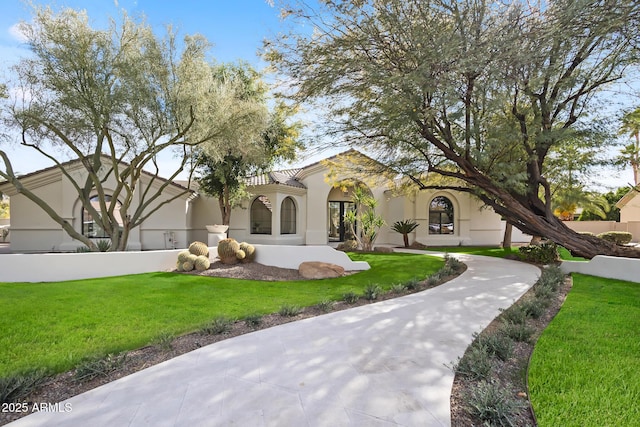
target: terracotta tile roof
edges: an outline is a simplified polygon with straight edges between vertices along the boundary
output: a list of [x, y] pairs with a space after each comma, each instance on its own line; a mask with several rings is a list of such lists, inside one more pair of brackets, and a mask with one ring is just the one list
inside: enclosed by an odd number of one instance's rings
[[297, 180], [297, 174], [302, 170], [298, 168], [296, 169], [292, 169], [268, 172], [247, 178], [246, 185], [251, 186], [256, 186], [274, 184], [284, 185], [299, 188], [307, 188], [301, 182]]

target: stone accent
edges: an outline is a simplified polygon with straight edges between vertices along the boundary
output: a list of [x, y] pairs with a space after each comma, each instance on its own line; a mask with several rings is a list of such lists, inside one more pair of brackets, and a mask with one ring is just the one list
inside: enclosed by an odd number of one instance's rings
[[316, 279], [333, 278], [343, 276], [345, 272], [344, 268], [338, 265], [330, 263], [314, 261], [308, 261], [300, 264], [298, 269], [300, 274], [307, 279]]

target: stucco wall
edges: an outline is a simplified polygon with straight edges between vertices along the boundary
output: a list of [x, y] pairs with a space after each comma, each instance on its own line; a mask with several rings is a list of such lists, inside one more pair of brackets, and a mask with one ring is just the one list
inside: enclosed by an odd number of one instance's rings
[[[45, 282], [116, 276], [121, 275], [174, 270], [179, 250], [131, 252], [47, 254], [0, 254], [0, 270], [2, 274], [0, 282]], [[256, 262], [286, 268], [297, 268], [302, 261], [323, 261], [340, 265], [348, 271], [357, 271], [370, 269], [368, 263], [351, 261], [346, 254], [326, 246], [264, 246], [256, 245]], [[209, 248], [212, 261], [217, 255], [217, 249]]]
[[631, 199], [625, 206], [620, 209], [620, 218], [621, 222], [640, 221], [640, 194], [636, 194], [636, 196]]
[[561, 268], [564, 273], [577, 273], [640, 283], [640, 259], [604, 256], [599, 255], [588, 261], [562, 261]]

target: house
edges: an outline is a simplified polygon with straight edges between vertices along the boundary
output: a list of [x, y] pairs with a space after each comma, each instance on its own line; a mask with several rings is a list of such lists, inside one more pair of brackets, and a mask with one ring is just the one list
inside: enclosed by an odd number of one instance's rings
[[[240, 207], [233, 210], [228, 235], [238, 240], [259, 244], [296, 245], [323, 245], [340, 242], [349, 238], [349, 230], [344, 221], [344, 214], [355, 206], [351, 201], [353, 186], [349, 184], [335, 186], [328, 182], [329, 168], [322, 160], [302, 168], [269, 172], [252, 178], [247, 182], [249, 191], [253, 196]], [[378, 203], [376, 209], [388, 224], [380, 230], [376, 244], [402, 245], [402, 236], [390, 229], [395, 220], [413, 219], [420, 225], [409, 238], [429, 246], [486, 245], [499, 245], [502, 239], [501, 218], [468, 194], [454, 191], [422, 190], [409, 194], [395, 194], [392, 183], [381, 177], [372, 183], [363, 183]], [[163, 249], [185, 247], [193, 240], [207, 241], [208, 234], [205, 226], [222, 223], [217, 201], [177, 183], [170, 183], [164, 190], [167, 195], [179, 196], [173, 201], [161, 207], [139, 227], [131, 231], [129, 250]], [[11, 197], [11, 252], [56, 251], [72, 251], [81, 244], [71, 238], [35, 204], [5, 184], [0, 189]], [[23, 184], [44, 199], [78, 230], [93, 238], [100, 238], [81, 205], [71, 184], [58, 168], [52, 167], [22, 177]], [[143, 174], [139, 195], [148, 186], [159, 186], [162, 181]], [[69, 173], [83, 173], [81, 165], [77, 161], [65, 165]], [[347, 171], [333, 178], [333, 182], [353, 182]], [[351, 150], [350, 155], [364, 156]], [[106, 182], [106, 188], [115, 183]]]
[[634, 189], [632, 189], [624, 195], [616, 204], [615, 206], [620, 209], [620, 222], [629, 222], [640, 221], [640, 192]]

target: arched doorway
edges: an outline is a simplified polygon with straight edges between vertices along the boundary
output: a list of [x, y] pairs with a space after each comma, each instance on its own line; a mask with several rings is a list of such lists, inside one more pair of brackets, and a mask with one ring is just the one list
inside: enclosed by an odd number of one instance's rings
[[[356, 209], [355, 205], [352, 201], [353, 191], [354, 189], [353, 184], [343, 184], [332, 188], [328, 196], [328, 238], [329, 242], [342, 242], [355, 239], [348, 224], [345, 221], [345, 214]], [[359, 226], [355, 224], [356, 234]], [[366, 191], [371, 194], [370, 190], [367, 187]]]

